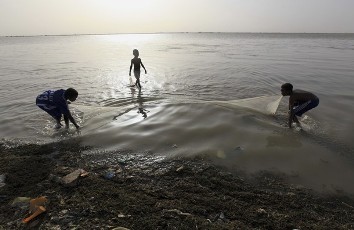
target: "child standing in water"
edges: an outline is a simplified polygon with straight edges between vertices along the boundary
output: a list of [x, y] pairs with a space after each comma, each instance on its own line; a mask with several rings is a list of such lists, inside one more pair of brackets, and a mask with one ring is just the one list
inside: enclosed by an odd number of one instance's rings
[[146, 75], [147, 73], [147, 72], [140, 58], [139, 57], [139, 51], [136, 49], [134, 49], [133, 52], [134, 57], [135, 58], [131, 59], [131, 63], [130, 67], [129, 76], [131, 76], [132, 65], [133, 66], [134, 64], [134, 75], [136, 79], [136, 81], [135, 85], [141, 89], [140, 78], [140, 66], [142, 66], [144, 68], [145, 72]]
[[318, 106], [319, 102], [319, 98], [315, 95], [313, 93], [298, 89], [294, 90], [293, 89], [293, 85], [289, 83], [286, 83], [281, 86], [281, 94], [284, 96], [290, 96], [289, 101], [289, 119], [288, 124], [290, 129], [293, 121], [300, 125], [300, 123], [298, 120], [297, 116], [301, 117], [304, 113]]

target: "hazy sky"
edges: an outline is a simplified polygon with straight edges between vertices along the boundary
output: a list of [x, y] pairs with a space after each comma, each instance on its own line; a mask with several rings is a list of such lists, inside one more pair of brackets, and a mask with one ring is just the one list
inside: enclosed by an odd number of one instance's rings
[[139, 33], [162, 32], [282, 32], [335, 32], [354, 33], [354, 0], [0, 0], [0, 35], [28, 35], [61, 34], [104, 33]]

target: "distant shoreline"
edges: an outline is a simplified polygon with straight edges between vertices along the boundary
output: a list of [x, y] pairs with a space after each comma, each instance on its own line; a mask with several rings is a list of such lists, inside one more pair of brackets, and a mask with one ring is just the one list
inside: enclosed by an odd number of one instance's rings
[[152, 34], [265, 34], [272, 35], [276, 34], [285, 35], [338, 35], [354, 35], [354, 32], [348, 33], [334, 33], [312, 32], [311, 33], [305, 32], [301, 32], [303, 33], [298, 32], [294, 33], [284, 32], [155, 32], [153, 33], [98, 33], [76, 34], [55, 34], [33, 35], [4, 35], [0, 36], [1, 37], [35, 37], [66, 36], [89, 36], [96, 35], [94, 36], [101, 35], [131, 35]]

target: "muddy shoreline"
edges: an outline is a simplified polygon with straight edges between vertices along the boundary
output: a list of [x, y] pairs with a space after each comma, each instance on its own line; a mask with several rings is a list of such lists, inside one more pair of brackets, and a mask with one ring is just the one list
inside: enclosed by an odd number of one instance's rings
[[[63, 142], [41, 145], [27, 144], [9, 148], [5, 143], [0, 143], [0, 174], [5, 175], [5, 185], [0, 188], [0, 229], [176, 229], [354, 229], [354, 197], [349, 194], [321, 194], [304, 187], [287, 183], [285, 176], [267, 172], [260, 172], [250, 176], [240, 171], [231, 173], [228, 169], [214, 165], [205, 157], [167, 159], [148, 152], [136, 153], [126, 150], [103, 152], [87, 147], [80, 147], [79, 140], [69, 140]], [[45, 212], [27, 224], [22, 224], [22, 219], [28, 215], [28, 203], [12, 203], [16, 197], [26, 197], [33, 198], [46, 195], [48, 201]], [[82, 169], [90, 173], [84, 177], [79, 177], [77, 181], [69, 186], [64, 186], [59, 179], [78, 169]]]

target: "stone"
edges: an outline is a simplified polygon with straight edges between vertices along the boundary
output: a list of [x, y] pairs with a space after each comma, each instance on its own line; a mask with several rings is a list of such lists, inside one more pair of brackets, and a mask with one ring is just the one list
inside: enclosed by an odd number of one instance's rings
[[61, 179], [62, 184], [65, 186], [71, 187], [72, 186], [76, 186], [79, 178], [81, 175], [86, 173], [87, 172], [82, 169], [78, 169], [65, 176]]

